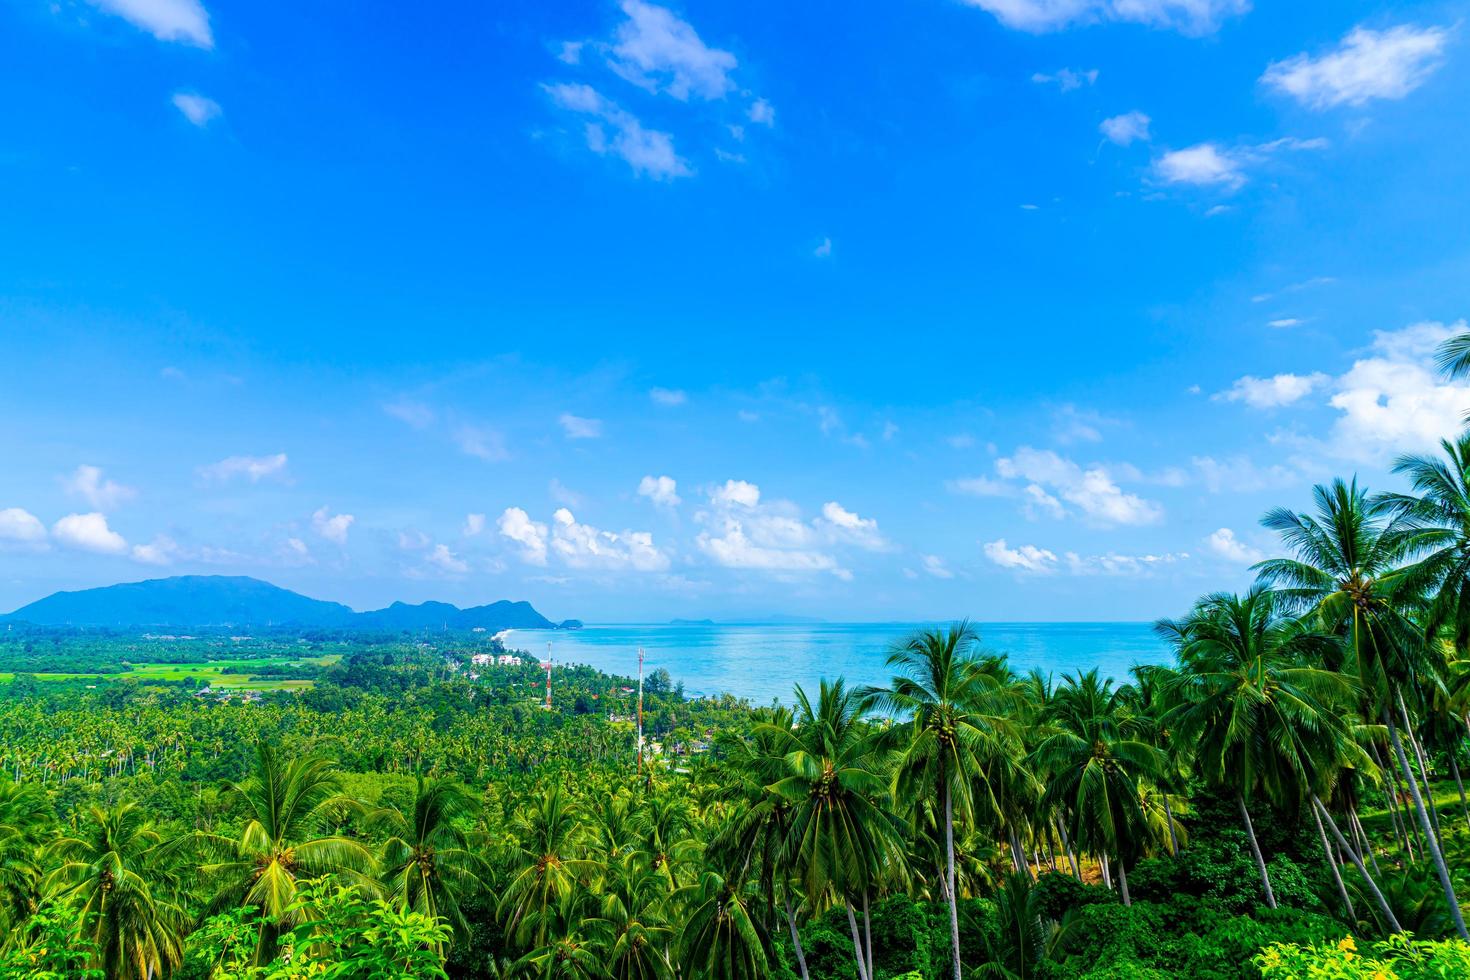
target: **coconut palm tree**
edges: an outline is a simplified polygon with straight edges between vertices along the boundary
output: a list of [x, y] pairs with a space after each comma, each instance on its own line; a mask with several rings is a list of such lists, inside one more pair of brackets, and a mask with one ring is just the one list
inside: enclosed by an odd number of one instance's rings
[[985, 672], [976, 653], [979, 633], [965, 621], [944, 629], [919, 630], [898, 643], [889, 654], [886, 666], [898, 672], [887, 689], [869, 688], [864, 693], [871, 706], [900, 719], [894, 731], [898, 760], [895, 767], [895, 796], [910, 802], [920, 798], [935, 800], [942, 821], [945, 850], [945, 895], [949, 910], [953, 976], [960, 980], [961, 970], [954, 840], [955, 810], [965, 822], [973, 821], [977, 804], [989, 815], [1000, 810], [994, 793], [986, 781], [981, 758], [996, 755], [999, 742], [1013, 737], [1008, 721], [993, 710], [998, 685], [993, 674]]
[[1443, 660], [1433, 644], [1427, 644], [1412, 615], [1433, 576], [1410, 562], [1425, 545], [1416, 521], [1381, 498], [1373, 499], [1355, 483], [1336, 480], [1329, 486], [1314, 486], [1315, 516], [1278, 507], [1261, 520], [1264, 526], [1279, 533], [1294, 557], [1267, 559], [1256, 566], [1262, 583], [1276, 588], [1289, 609], [1313, 612], [1322, 627], [1345, 636], [1350, 666], [1387, 731], [1398, 769], [1407, 782], [1418, 819], [1457, 932], [1468, 939], [1453, 883], [1419, 785], [1405, 751], [1399, 727], [1409, 723], [1404, 691], [1442, 685]]
[[769, 974], [767, 940], [746, 905], [741, 888], [714, 872], [707, 870], [696, 884], [686, 887], [679, 899], [690, 907], [680, 944], [684, 975], [712, 980], [760, 980]]
[[187, 915], [171, 896], [177, 880], [160, 836], [137, 803], [126, 803], [112, 808], [90, 807], [74, 834], [57, 839], [48, 847], [47, 856], [56, 865], [46, 878], [46, 892], [73, 907], [77, 934], [95, 945], [104, 975], [117, 980], [144, 980], [168, 972], [180, 963]]
[[588, 878], [597, 870], [596, 862], [579, 856], [584, 832], [574, 806], [560, 785], [556, 785], [515, 815], [512, 828], [518, 839], [514, 871], [500, 898], [499, 914], [506, 919], [506, 930], [524, 945], [545, 946], [551, 921], [558, 909], [579, 892], [578, 880]]
[[1064, 677], [1046, 708], [1046, 720], [1052, 730], [1033, 751], [1034, 764], [1047, 778], [1041, 807], [1057, 806], [1069, 828], [1072, 841], [1105, 859], [1109, 853], [1117, 858], [1123, 903], [1130, 904], [1125, 865], [1140, 849], [1146, 829], [1140, 801], [1139, 780], [1154, 778], [1163, 772], [1168, 762], [1161, 750], [1137, 737], [1123, 710], [1123, 696], [1095, 670]]
[[1381, 493], [1379, 501], [1393, 509], [1411, 527], [1418, 556], [1418, 576], [1431, 592], [1431, 600], [1424, 614], [1422, 625], [1428, 638], [1446, 633], [1456, 651], [1470, 650], [1470, 430], [1453, 440], [1441, 440], [1442, 457], [1417, 454], [1402, 455], [1394, 464], [1394, 472], [1408, 477], [1414, 493]]
[[767, 724], [761, 728], [785, 749], [786, 776], [771, 785], [771, 790], [792, 804], [792, 816], [784, 852], [810, 903], [839, 902], [845, 906], [860, 980], [873, 980], [864, 953], [865, 944], [859, 934], [853, 909], [872, 889], [886, 865], [900, 858], [901, 824], [888, 805], [889, 780], [883, 768], [881, 753], [860, 718], [865, 701], [839, 681], [823, 681], [815, 706], [800, 686], [796, 687], [797, 729], [782, 732]]
[[246, 905], [258, 909], [261, 923], [256, 963], [265, 963], [274, 957], [279, 936], [299, 922], [302, 915], [297, 902], [299, 882], [330, 873], [377, 892], [373, 855], [361, 842], [332, 833], [339, 817], [354, 808], [342, 795], [332, 764], [322, 756], [303, 755], [284, 763], [268, 743], [257, 745], [252, 775], [229, 786], [230, 794], [246, 815], [236, 837], [201, 832], [198, 839], [221, 855], [218, 860], [202, 866], [204, 876], [219, 883], [211, 908], [216, 911]]
[[382, 879], [391, 898], [401, 909], [417, 911], [432, 917], [444, 917], [461, 935], [469, 928], [460, 906], [463, 901], [484, 886], [480, 878], [481, 861], [472, 851], [462, 825], [474, 812], [478, 801], [458, 783], [418, 777], [414, 799], [407, 812], [392, 805], [373, 812], [368, 824], [384, 836], [381, 854]]
[[1367, 766], [1342, 715], [1356, 696], [1355, 685], [1345, 675], [1316, 666], [1338, 640], [1295, 618], [1279, 615], [1279, 597], [1259, 586], [1242, 596], [1221, 592], [1202, 598], [1183, 620], [1160, 620], [1155, 633], [1175, 645], [1180, 666], [1170, 681], [1170, 694], [1178, 704], [1169, 717], [1180, 738], [1192, 745], [1196, 768], [1206, 785], [1234, 795], [1260, 876], [1267, 905], [1276, 908], [1275, 898], [1250, 815], [1249, 802], [1259, 796], [1291, 813], [1299, 810], [1315, 787], [1323, 786], [1345, 755]]
[[54, 831], [54, 816], [45, 794], [40, 788], [30, 785], [12, 783], [7, 777], [0, 777], [0, 930], [7, 932], [29, 915], [37, 900], [42, 871], [37, 859], [43, 847]]
[[598, 913], [589, 925], [602, 944], [603, 963], [610, 980], [671, 980], [674, 971], [668, 954], [673, 932], [663, 911], [669, 897], [662, 877], [646, 867], [641, 855], [627, 854], [608, 866], [603, 883], [603, 893]]

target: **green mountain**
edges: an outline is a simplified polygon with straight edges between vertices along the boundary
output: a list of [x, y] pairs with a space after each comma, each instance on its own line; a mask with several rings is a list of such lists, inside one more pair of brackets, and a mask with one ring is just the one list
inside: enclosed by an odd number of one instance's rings
[[247, 627], [357, 628], [384, 631], [479, 628], [490, 631], [514, 628], [552, 628], [556, 626], [526, 602], [501, 601], [465, 609], [437, 601], [413, 605], [397, 602], [384, 609], [359, 613], [340, 603], [314, 599], [254, 578], [237, 576], [179, 576], [71, 592], [59, 592], [27, 605], [0, 619], [46, 626], [172, 627], [176, 628]]

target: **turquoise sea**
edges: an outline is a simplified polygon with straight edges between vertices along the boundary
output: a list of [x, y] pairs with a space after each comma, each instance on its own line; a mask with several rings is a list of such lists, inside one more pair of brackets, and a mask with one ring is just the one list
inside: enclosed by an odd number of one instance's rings
[[[636, 676], [638, 647], [644, 648], [646, 672], [664, 668], [692, 696], [711, 696], [727, 692], [764, 704], [774, 698], [789, 703], [795, 683], [814, 693], [820, 678], [845, 677], [850, 684], [884, 683], [890, 675], [884, 664], [890, 645], [924, 623], [824, 623], [796, 625], [622, 624], [590, 625], [575, 631], [514, 630], [504, 637], [507, 646], [543, 657], [549, 641], [554, 662], [584, 664], [615, 675]], [[1007, 653], [1018, 672], [1037, 667], [1055, 675], [1098, 667], [1106, 674], [1125, 681], [1132, 664], [1168, 662], [1172, 654], [1151, 632], [1150, 623], [978, 623], [984, 650]]]

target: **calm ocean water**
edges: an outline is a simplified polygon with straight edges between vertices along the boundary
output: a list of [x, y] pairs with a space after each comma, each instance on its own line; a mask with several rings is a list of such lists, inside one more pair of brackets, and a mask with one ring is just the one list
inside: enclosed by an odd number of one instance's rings
[[[793, 686], [798, 683], [814, 695], [819, 679], [845, 677], [850, 684], [885, 683], [891, 675], [884, 665], [889, 645], [912, 630], [931, 624], [909, 623], [822, 624], [808, 625], [705, 625], [631, 624], [589, 625], [578, 631], [514, 630], [505, 639], [507, 646], [544, 656], [548, 640], [556, 663], [583, 663], [608, 673], [636, 676], [638, 646], [644, 648], [646, 672], [664, 668], [692, 695], [714, 695], [727, 692], [764, 704], [775, 698], [790, 703]], [[1172, 653], [1152, 635], [1149, 623], [977, 623], [985, 650], [1007, 653], [1018, 672], [1038, 667], [1055, 675], [1098, 667], [1106, 674], [1124, 681], [1132, 664], [1168, 662]]]

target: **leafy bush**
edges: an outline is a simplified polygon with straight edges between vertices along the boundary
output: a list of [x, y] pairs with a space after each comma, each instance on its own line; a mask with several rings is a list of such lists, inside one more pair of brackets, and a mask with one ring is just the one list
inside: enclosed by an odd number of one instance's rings
[[1266, 948], [1253, 959], [1266, 980], [1294, 980], [1298, 978], [1319, 978], [1323, 980], [1418, 980], [1470, 976], [1470, 944], [1459, 940], [1433, 941], [1415, 941], [1405, 933], [1371, 945], [1367, 954], [1359, 953], [1354, 938], [1346, 937], [1335, 944], [1302, 946], [1297, 944], [1277, 943]]
[[1115, 903], [1120, 900], [1116, 893], [1100, 885], [1088, 885], [1067, 874], [1046, 871], [1038, 877], [1033, 890], [1033, 899], [1041, 915], [1046, 919], [1059, 920], [1070, 910], [1097, 903]]

